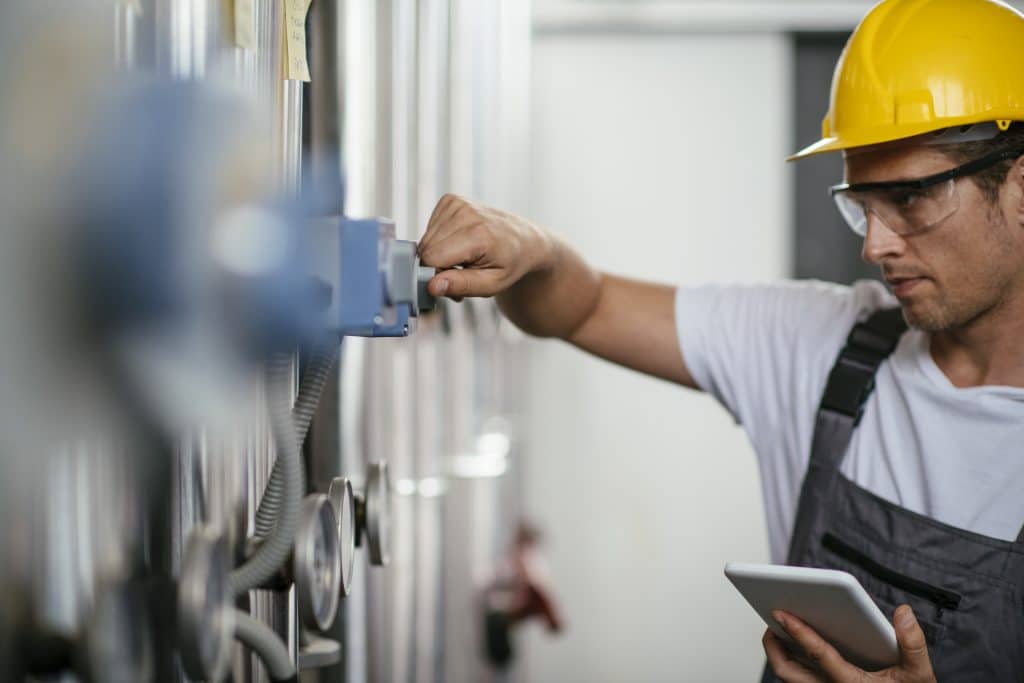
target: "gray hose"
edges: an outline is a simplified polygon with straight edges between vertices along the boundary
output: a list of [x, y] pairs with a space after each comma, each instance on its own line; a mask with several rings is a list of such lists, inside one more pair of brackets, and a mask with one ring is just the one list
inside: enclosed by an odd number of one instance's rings
[[278, 354], [267, 363], [267, 401], [272, 432], [276, 448], [275, 470], [280, 470], [281, 486], [281, 496], [275, 508], [275, 524], [252, 556], [241, 566], [232, 571], [229, 577], [230, 586], [235, 596], [264, 584], [274, 576], [290, 555], [298, 524], [301, 501], [305, 486], [303, 466], [295, 438], [295, 428], [290, 414], [291, 354]]
[[273, 681], [287, 681], [295, 679], [297, 674], [293, 661], [287, 648], [275, 632], [267, 626], [244, 611], [235, 609], [235, 637], [251, 649], [262, 661]]
[[[291, 413], [295, 431], [296, 448], [300, 451], [318, 406], [323, 389], [329, 378], [339, 356], [339, 340], [333, 335], [322, 341], [318, 348], [312, 354], [310, 360], [303, 374]], [[278, 465], [279, 459], [274, 464], [256, 513], [255, 524], [255, 536], [261, 539], [270, 534], [274, 528], [284, 492], [282, 467]]]

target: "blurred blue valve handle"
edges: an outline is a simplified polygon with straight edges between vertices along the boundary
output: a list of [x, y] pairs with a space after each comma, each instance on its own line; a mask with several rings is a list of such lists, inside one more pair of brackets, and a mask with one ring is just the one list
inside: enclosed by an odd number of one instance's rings
[[325, 326], [340, 335], [374, 337], [402, 337], [415, 331], [418, 314], [434, 309], [436, 301], [426, 292], [426, 285], [435, 273], [434, 269], [419, 266], [415, 242], [395, 239], [395, 223], [386, 219], [352, 219], [341, 217], [315, 219], [310, 229], [310, 253], [311, 273], [317, 280], [330, 288], [331, 298], [325, 316]]
[[[238, 168], [224, 161], [249, 139], [240, 134], [212, 136], [207, 129], [211, 121], [230, 121], [240, 105], [233, 98], [187, 83], [127, 88], [108, 117], [102, 118], [68, 181], [76, 201], [75, 230], [68, 230], [72, 256], [91, 338], [132, 337], [163, 348], [180, 363], [196, 367], [198, 350], [212, 349], [252, 361], [320, 337], [324, 331], [350, 336], [401, 337], [415, 331], [418, 315], [435, 307], [425, 287], [436, 271], [419, 266], [415, 242], [396, 239], [395, 224], [387, 219], [312, 218], [313, 202], [306, 194], [295, 197], [267, 196], [256, 181], [244, 197], [219, 193]], [[202, 365], [216, 364], [220, 356], [205, 354]]]

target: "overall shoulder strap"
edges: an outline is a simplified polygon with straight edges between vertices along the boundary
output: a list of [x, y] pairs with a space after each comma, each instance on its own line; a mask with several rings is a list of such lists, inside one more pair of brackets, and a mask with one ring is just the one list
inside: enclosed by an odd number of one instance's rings
[[829, 375], [817, 416], [811, 455], [811, 461], [838, 466], [844, 456], [854, 430], [862, 417], [865, 405], [875, 386], [875, 375], [882, 362], [891, 355], [907, 327], [900, 308], [878, 310], [867, 319], [854, 325]]
[[830, 373], [816, 418], [809, 465], [801, 488], [787, 562], [794, 565], [800, 564], [807, 548], [813, 524], [824, 504], [829, 498], [832, 485], [852, 438], [853, 432], [862, 417], [866, 401], [874, 389], [874, 379], [879, 366], [893, 351], [906, 328], [900, 308], [878, 310], [866, 320], [854, 325]]

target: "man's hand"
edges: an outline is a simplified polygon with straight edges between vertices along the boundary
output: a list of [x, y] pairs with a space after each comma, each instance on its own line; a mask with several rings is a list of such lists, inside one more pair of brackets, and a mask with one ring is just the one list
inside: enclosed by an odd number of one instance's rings
[[447, 194], [440, 199], [433, 212], [424, 235], [419, 243], [419, 254], [424, 265], [436, 267], [439, 272], [428, 285], [430, 294], [455, 298], [497, 295], [518, 282], [527, 274], [550, 266], [554, 247], [552, 238], [539, 227], [518, 216], [471, 202], [455, 195]]
[[903, 683], [935, 683], [935, 678], [928, 654], [924, 635], [909, 605], [901, 605], [894, 613], [893, 621], [900, 652], [900, 664], [876, 672], [867, 672], [849, 663], [828, 643], [804, 623], [792, 615], [781, 611], [772, 612], [775, 618], [803, 650], [809, 665], [802, 663], [791, 654], [781, 640], [767, 629], [762, 640], [770, 668], [778, 677], [787, 683], [816, 683], [822, 681], [869, 683], [875, 681], [897, 681]]

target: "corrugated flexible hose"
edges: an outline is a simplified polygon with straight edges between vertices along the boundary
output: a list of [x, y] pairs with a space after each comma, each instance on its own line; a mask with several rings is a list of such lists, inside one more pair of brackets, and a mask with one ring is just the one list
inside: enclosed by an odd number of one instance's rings
[[304, 490], [304, 470], [295, 436], [295, 429], [290, 410], [291, 354], [277, 354], [267, 364], [267, 401], [272, 432], [276, 449], [274, 469], [280, 473], [280, 494], [275, 505], [270, 530], [251, 557], [241, 566], [231, 572], [229, 579], [231, 589], [236, 596], [265, 584], [274, 576], [290, 555], [298, 524], [301, 501]]
[[[338, 359], [340, 351], [337, 337], [332, 336], [323, 340], [312, 354], [302, 377], [291, 415], [294, 426], [296, 449], [300, 452], [312, 420], [316, 412], [322, 392]], [[265, 538], [273, 531], [284, 493], [283, 470], [279, 457], [274, 464], [256, 513], [255, 524], [255, 536], [260, 539]]]

